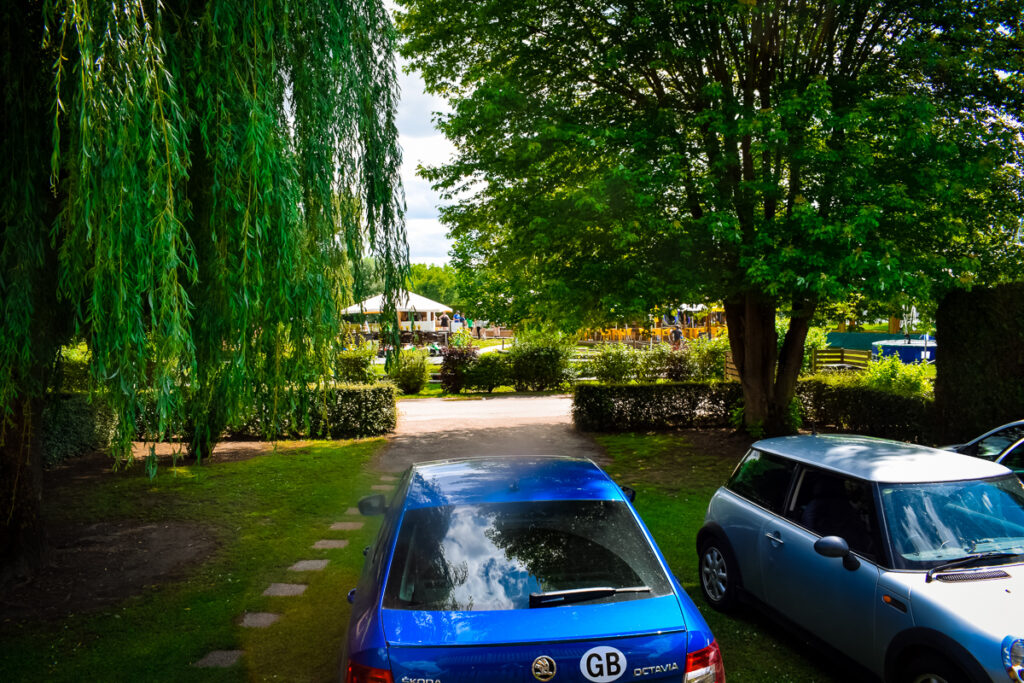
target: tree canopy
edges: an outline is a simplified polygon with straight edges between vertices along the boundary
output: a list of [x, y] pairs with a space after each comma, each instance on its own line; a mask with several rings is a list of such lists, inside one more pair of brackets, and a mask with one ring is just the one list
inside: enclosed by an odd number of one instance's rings
[[344, 305], [363, 294], [362, 257], [373, 254], [391, 308], [408, 270], [395, 115], [397, 97], [392, 22], [379, 1], [241, 3], [217, 0], [122, 1], [96, 4], [78, 0], [12, 1], [3, 8], [4, 169], [0, 182], [3, 243], [0, 253], [0, 402], [3, 488], [0, 499], [8, 525], [2, 540], [4, 558], [39, 525], [30, 506], [40, 497], [30, 474], [32, 427], [59, 345], [75, 334], [87, 341], [92, 354], [92, 375], [120, 416], [115, 452], [127, 458], [147, 394], [156, 408], [149, 426], [159, 437], [184, 428], [194, 454], [205, 455], [227, 422], [263, 404], [272, 411], [299, 391], [328, 379]]
[[[1020, 116], [1024, 102], [1020, 0], [926, 2], [698, 0], [581, 3], [558, 1], [456, 3], [451, 0], [403, 0], [398, 22], [405, 52], [430, 89], [448, 98], [453, 111], [439, 123], [459, 152], [451, 163], [428, 170], [428, 176], [456, 202], [441, 215], [454, 237], [457, 263], [508, 286], [518, 315], [553, 318], [568, 325], [638, 314], [673, 302], [708, 299], [725, 301], [733, 356], [742, 376], [747, 424], [779, 429], [793, 392], [807, 323], [819, 301], [842, 300], [852, 291], [883, 299], [898, 291], [922, 297], [934, 290], [1020, 276], [1024, 154]], [[784, 306], [792, 321], [779, 354], [773, 326], [776, 308]]]

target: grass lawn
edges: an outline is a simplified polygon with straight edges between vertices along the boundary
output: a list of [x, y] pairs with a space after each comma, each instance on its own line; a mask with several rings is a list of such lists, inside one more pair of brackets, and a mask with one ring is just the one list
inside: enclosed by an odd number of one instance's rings
[[620, 484], [632, 486], [637, 490], [636, 506], [680, 582], [703, 614], [720, 645], [729, 683], [760, 683], [864, 680], [860, 677], [848, 678], [847, 665], [829, 658], [816, 643], [810, 645], [753, 609], [745, 608], [736, 616], [722, 615], [707, 606], [700, 594], [695, 539], [703, 520], [710, 497], [729, 476], [736, 463], [736, 458], [698, 452], [681, 434], [630, 434], [595, 437], [614, 460], [606, 469]]
[[[177, 582], [148, 587], [141, 594], [97, 612], [77, 614], [47, 622], [0, 623], [0, 681], [243, 681], [248, 680], [327, 681], [336, 679], [342, 639], [350, 613], [345, 593], [356, 584], [363, 560], [361, 549], [370, 543], [378, 522], [369, 519], [362, 530], [343, 532], [327, 529], [376, 484], [378, 475], [368, 470], [365, 463], [386, 442], [379, 439], [350, 442], [321, 442], [238, 461], [161, 471], [152, 482], [137, 468], [126, 473], [106, 474], [92, 483], [48, 491], [47, 518], [51, 524], [131, 519], [140, 523], [187, 522], [205, 527], [219, 542], [212, 556]], [[189, 666], [211, 650], [244, 649], [242, 665], [227, 669], [199, 669]], [[236, 623], [246, 611], [280, 613], [281, 620], [267, 629], [243, 628]], [[265, 597], [261, 594], [271, 582], [308, 583], [305, 594], [298, 597]], [[330, 559], [324, 572], [289, 572], [288, 567], [302, 559]], [[347, 549], [315, 550], [310, 546], [321, 538], [349, 538]]]

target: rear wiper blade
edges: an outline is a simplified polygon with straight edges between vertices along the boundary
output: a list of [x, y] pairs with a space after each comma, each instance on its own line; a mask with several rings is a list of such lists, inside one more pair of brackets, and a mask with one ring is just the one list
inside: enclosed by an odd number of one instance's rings
[[529, 597], [529, 608], [556, 606], [598, 599], [621, 593], [643, 593], [652, 591], [649, 586], [635, 586], [618, 588], [608, 587], [595, 587], [552, 591], [541, 593], [531, 593]]
[[939, 565], [929, 570], [926, 575], [926, 583], [931, 582], [936, 574], [942, 572], [952, 569], [966, 566], [981, 562], [1011, 558], [1020, 556], [1020, 553], [1008, 552], [986, 552], [973, 554]]

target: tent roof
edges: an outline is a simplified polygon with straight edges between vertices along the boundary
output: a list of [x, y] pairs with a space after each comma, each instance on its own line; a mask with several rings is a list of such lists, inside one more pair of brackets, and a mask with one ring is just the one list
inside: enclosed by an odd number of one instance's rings
[[[450, 307], [412, 292], [399, 296], [396, 307], [398, 311], [414, 311], [422, 313], [429, 312], [439, 313], [446, 312], [450, 313], [454, 310]], [[381, 312], [383, 295], [377, 295], [345, 309], [343, 314], [357, 314], [361, 313], [376, 314]]]

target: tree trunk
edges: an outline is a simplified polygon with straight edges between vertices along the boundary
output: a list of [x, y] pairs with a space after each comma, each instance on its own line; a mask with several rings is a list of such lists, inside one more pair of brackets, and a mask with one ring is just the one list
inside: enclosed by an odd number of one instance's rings
[[772, 299], [758, 292], [747, 292], [725, 302], [725, 308], [731, 351], [742, 383], [744, 406], [744, 427], [750, 434], [771, 436], [792, 433], [794, 426], [788, 416], [802, 362], [804, 344], [815, 304], [809, 303], [794, 307], [780, 354], [775, 326], [776, 302]]
[[44, 561], [46, 548], [44, 528], [41, 513], [42, 489], [42, 456], [38, 425], [41, 420], [43, 400], [20, 399], [14, 402], [14, 410], [0, 440], [0, 513], [2, 520], [0, 527], [0, 587], [16, 578], [26, 577]]

